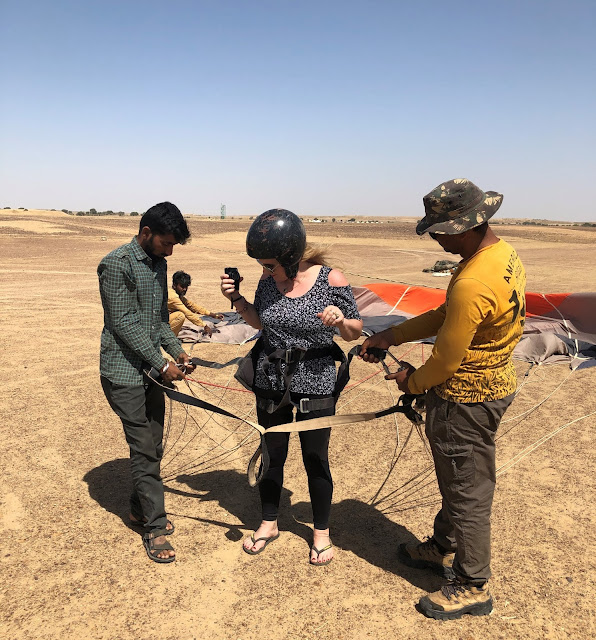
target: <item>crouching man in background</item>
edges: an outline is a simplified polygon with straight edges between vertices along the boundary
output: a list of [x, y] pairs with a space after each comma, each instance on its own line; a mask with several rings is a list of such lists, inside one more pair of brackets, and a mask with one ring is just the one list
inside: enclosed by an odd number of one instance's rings
[[183, 271], [178, 271], [173, 274], [172, 285], [168, 292], [168, 300], [169, 322], [173, 332], [177, 337], [186, 319], [198, 326], [203, 326], [203, 333], [209, 337], [212, 335], [212, 328], [203, 322], [201, 315], [210, 317], [216, 319], [223, 319], [223, 314], [213, 313], [195, 303], [186, 297], [188, 288], [191, 284], [191, 276], [187, 273]]

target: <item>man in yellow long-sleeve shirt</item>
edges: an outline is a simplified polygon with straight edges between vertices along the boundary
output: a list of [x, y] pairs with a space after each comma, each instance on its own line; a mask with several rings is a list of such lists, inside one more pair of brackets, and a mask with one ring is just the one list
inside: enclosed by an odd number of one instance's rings
[[379, 361], [367, 349], [372, 347], [383, 348], [437, 335], [431, 357], [418, 370], [410, 366], [386, 378], [395, 380], [404, 393], [426, 394], [426, 433], [431, 446], [439, 488], [442, 496], [442, 507], [435, 519], [433, 536], [423, 543], [400, 545], [399, 557], [406, 565], [437, 570], [451, 581], [440, 590], [421, 598], [418, 606], [426, 616], [442, 619], [455, 619], [466, 613], [482, 615], [492, 611], [492, 600], [487, 583], [490, 576], [490, 516], [496, 479], [494, 438], [502, 416], [513, 399], [516, 387], [516, 374], [511, 359], [512, 351], [522, 335], [525, 316], [525, 270], [514, 248], [496, 236], [487, 222], [501, 205], [503, 196], [495, 192], [484, 192], [468, 180], [456, 179], [440, 185], [423, 198], [426, 216], [418, 223], [416, 230], [419, 236], [426, 232], [447, 252], [461, 255], [462, 259], [448, 286], [445, 304], [437, 308], [368, 338], [363, 344], [362, 355], [366, 361]]
[[223, 319], [223, 314], [212, 313], [185, 297], [191, 283], [191, 279], [190, 275], [183, 271], [178, 271], [173, 274], [172, 287], [168, 291], [168, 299], [169, 323], [173, 333], [177, 336], [183, 325], [186, 318], [195, 325], [204, 327], [203, 331], [205, 335], [209, 336], [213, 333], [211, 327], [205, 324], [200, 315], [211, 317], [215, 319]]

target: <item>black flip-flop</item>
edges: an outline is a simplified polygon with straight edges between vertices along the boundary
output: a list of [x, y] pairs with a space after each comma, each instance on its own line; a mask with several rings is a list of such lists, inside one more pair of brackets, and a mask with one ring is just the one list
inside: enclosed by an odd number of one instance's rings
[[280, 535], [279, 532], [276, 535], [268, 537], [260, 537], [256, 539], [254, 537], [254, 532], [250, 537], [253, 543], [253, 545], [260, 541], [265, 541], [265, 544], [259, 549], [255, 551], [249, 548], [245, 548], [244, 543], [242, 547], [245, 552], [250, 555], [255, 555], [259, 554], [264, 551], [266, 547], [269, 543], [274, 541], [278, 539]]
[[161, 558], [154, 554], [163, 551], [174, 551], [172, 545], [167, 541], [160, 544], [155, 543], [155, 538], [165, 535], [165, 530], [158, 530], [160, 529], [149, 532], [143, 535], [143, 544], [149, 558], [156, 563], [170, 563], [175, 561], [176, 556]]
[[314, 545], [314, 543], [311, 547], [309, 557], [309, 563], [314, 566], [324, 566], [329, 564], [333, 559], [333, 557], [325, 561], [321, 562], [313, 562], [312, 554], [313, 550], [316, 554], [317, 558], [325, 551], [330, 549], [334, 546], [331, 543], [319, 550]]

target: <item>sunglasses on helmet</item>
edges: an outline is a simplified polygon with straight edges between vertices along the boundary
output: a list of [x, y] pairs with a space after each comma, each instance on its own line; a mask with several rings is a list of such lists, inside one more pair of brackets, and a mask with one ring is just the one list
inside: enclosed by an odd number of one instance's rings
[[277, 265], [266, 264], [257, 259], [258, 264], [264, 269], [270, 273], [273, 274], [277, 266]]

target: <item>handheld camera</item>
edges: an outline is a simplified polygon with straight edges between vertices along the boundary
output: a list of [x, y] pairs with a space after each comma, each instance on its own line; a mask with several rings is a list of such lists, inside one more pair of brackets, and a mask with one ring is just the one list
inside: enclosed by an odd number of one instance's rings
[[[225, 274], [230, 278], [234, 280], [234, 291], [239, 291], [240, 275], [238, 269], [234, 267], [226, 267], [224, 270]], [[233, 310], [233, 303], [231, 303], [231, 307]]]

